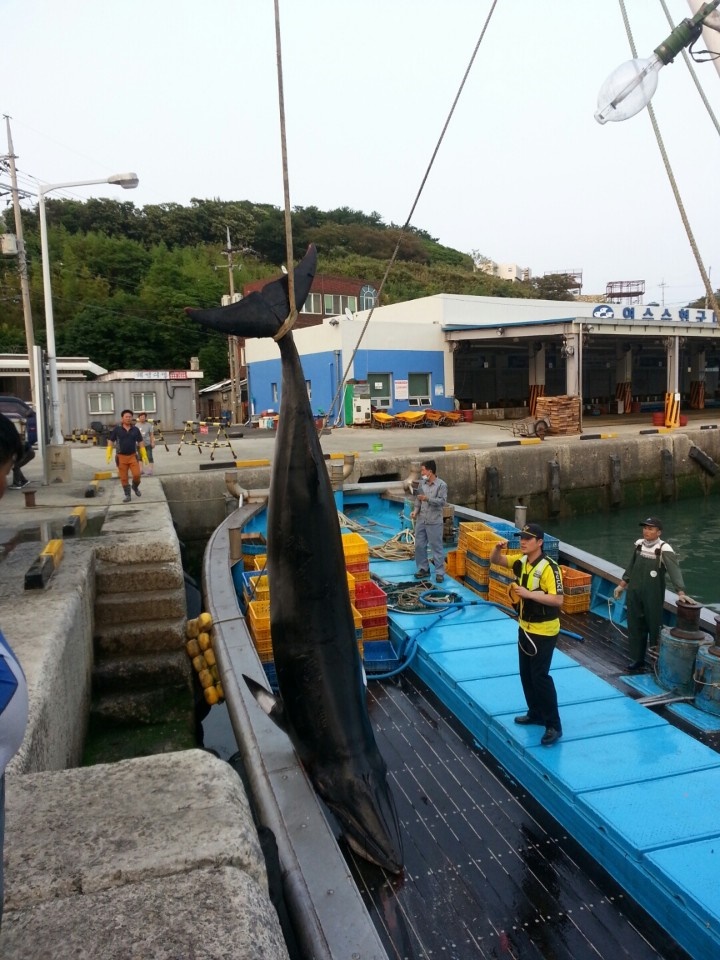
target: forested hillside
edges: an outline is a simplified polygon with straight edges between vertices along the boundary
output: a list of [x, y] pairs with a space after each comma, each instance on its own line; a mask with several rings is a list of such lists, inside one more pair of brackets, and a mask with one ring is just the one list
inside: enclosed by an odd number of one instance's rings
[[[246, 201], [193, 200], [189, 206], [166, 204], [138, 208], [132, 203], [97, 198], [86, 202], [46, 199], [55, 324], [58, 356], [83, 355], [107, 368], [187, 368], [190, 356], [199, 356], [207, 384], [227, 377], [227, 352], [225, 339], [188, 321], [182, 307], [216, 305], [229, 290], [226, 244], [227, 230], [231, 236], [234, 285], [238, 292], [248, 281], [277, 275], [285, 259], [284, 215], [278, 207]], [[401, 230], [395, 225], [385, 225], [379, 213], [366, 214], [346, 208], [325, 212], [313, 207], [295, 208], [292, 218], [295, 255], [298, 259], [310, 241], [318, 245], [319, 272], [361, 278], [378, 287]], [[442, 245], [422, 229], [410, 229], [402, 239], [399, 255], [383, 291], [382, 303], [391, 303], [443, 292], [499, 296], [548, 296], [534, 284], [514, 284], [474, 271], [472, 256]], [[0, 257], [0, 352], [25, 352], [24, 323], [16, 258]], [[44, 316], [38, 216], [36, 210], [22, 212], [36, 341], [44, 345]], [[14, 233], [13, 208], [4, 210], [4, 229]]]

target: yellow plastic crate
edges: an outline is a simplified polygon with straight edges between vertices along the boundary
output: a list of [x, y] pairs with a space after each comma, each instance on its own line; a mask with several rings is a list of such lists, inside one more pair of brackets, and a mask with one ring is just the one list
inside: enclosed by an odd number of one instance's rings
[[267, 555], [265, 554], [254, 555], [253, 562], [253, 569], [260, 571], [265, 570], [267, 562]]
[[265, 639], [253, 637], [255, 648], [262, 663], [272, 662], [274, 658], [272, 647], [272, 643], [269, 637]]
[[354, 601], [356, 592], [355, 585], [355, 578], [352, 573], [346, 572], [348, 588], [349, 593], [350, 597], [351, 603]]
[[369, 559], [369, 545], [367, 541], [357, 533], [346, 533], [342, 535], [343, 550], [345, 555], [346, 563], [352, 563]]
[[485, 559], [489, 557], [496, 544], [503, 542], [503, 538], [491, 531], [476, 531], [468, 534], [466, 545], [467, 552], [472, 553], [479, 557]]
[[389, 628], [387, 624], [383, 626], [379, 626], [363, 629], [363, 642], [368, 641], [375, 640], [388, 639], [389, 633]]
[[251, 618], [255, 620], [269, 619], [270, 613], [270, 603], [269, 598], [265, 600], [252, 600], [248, 605], [248, 612]]
[[467, 549], [467, 538], [470, 533], [480, 531], [492, 532], [491, 526], [483, 522], [463, 522], [459, 524], [458, 539], [458, 548]]
[[489, 566], [481, 565], [471, 560], [467, 560], [465, 566], [465, 576], [469, 577], [478, 584], [486, 584], [489, 579]]
[[514, 605], [510, 595], [510, 590], [511, 584], [507, 584], [497, 580], [490, 579], [488, 583], [488, 599], [492, 602], [499, 603], [510, 608]]
[[362, 626], [362, 616], [358, 610], [353, 606], [351, 606], [355, 628], [360, 630]]

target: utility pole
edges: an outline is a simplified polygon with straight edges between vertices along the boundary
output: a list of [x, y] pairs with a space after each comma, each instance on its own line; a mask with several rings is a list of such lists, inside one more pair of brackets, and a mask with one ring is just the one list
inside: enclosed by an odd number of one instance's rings
[[24, 320], [32, 401], [37, 412], [40, 400], [35, 379], [35, 374], [33, 360], [33, 350], [35, 343], [29, 289], [27, 266], [16, 169], [9, 116], [4, 115], [6, 122], [8, 149], [8, 155], [14, 212], [16, 236], [18, 252], [18, 259]]
[[[228, 343], [229, 357], [229, 366], [231, 385], [231, 414], [233, 423], [239, 423], [239, 376], [238, 347], [238, 337], [231, 335]], [[230, 303], [235, 303], [235, 293], [233, 267], [233, 250], [231, 242], [229, 226], [226, 227], [227, 239], [225, 255], [227, 259], [229, 282]]]

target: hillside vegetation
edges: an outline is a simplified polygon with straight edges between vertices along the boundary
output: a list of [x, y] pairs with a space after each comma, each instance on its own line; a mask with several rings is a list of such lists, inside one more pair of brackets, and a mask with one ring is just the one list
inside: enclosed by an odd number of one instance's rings
[[[133, 203], [98, 198], [88, 201], [46, 200], [57, 351], [60, 356], [85, 355], [108, 369], [187, 368], [190, 356], [198, 356], [208, 384], [228, 375], [226, 338], [200, 328], [184, 315], [183, 306], [215, 306], [229, 290], [226, 239], [229, 229], [233, 250], [235, 290], [252, 280], [275, 277], [285, 260], [284, 215], [278, 207], [246, 201], [193, 200], [188, 207], [172, 203], [137, 208]], [[439, 293], [569, 299], [562, 282], [551, 284], [548, 277], [532, 283], [511, 283], [475, 271], [472, 256], [442, 245], [424, 230], [412, 228], [402, 238], [398, 258], [383, 289], [382, 303], [387, 304]], [[366, 214], [346, 208], [324, 212], [314, 207], [295, 208], [292, 218], [295, 255], [298, 259], [310, 241], [318, 246], [320, 273], [357, 277], [378, 287], [401, 232], [396, 224], [385, 225], [379, 213]], [[0, 352], [26, 352], [17, 258], [1, 257], [0, 262]], [[22, 212], [36, 342], [45, 345], [38, 211]], [[3, 213], [5, 230], [14, 232], [12, 208]]]

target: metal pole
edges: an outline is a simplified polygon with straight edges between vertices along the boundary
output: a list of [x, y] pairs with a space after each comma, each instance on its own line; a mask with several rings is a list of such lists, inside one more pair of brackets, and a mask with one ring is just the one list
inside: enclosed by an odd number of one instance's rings
[[[18, 264], [20, 279], [29, 373], [31, 399], [37, 413], [39, 405], [39, 397], [32, 360], [33, 348], [35, 344], [33, 323], [30, 299], [26, 256], [15, 161], [10, 125], [10, 118], [6, 115], [6, 122], [11, 185], [18, 252]], [[42, 445], [38, 443], [39, 451]]]
[[45, 187], [39, 186], [38, 205], [40, 228], [41, 250], [46, 330], [46, 346], [48, 365], [51, 411], [51, 443], [55, 445], [62, 445], [64, 440], [61, 427], [60, 416], [59, 386], [58, 382], [56, 348], [49, 257], [45, 205]]
[[52, 429], [51, 444], [61, 446], [64, 441], [61, 425], [59, 390], [51, 284], [45, 202], [45, 194], [55, 190], [112, 183], [126, 189], [133, 189], [139, 184], [136, 173], [122, 173], [99, 179], [76, 181], [53, 184], [43, 184], [38, 187], [38, 208], [39, 214], [46, 331]]
[[[238, 423], [238, 381], [239, 377], [238, 364], [238, 352], [237, 348], [238, 340], [237, 336], [231, 335], [228, 342], [229, 350], [229, 363], [231, 383], [231, 410], [233, 423]], [[229, 227], [226, 227], [227, 235], [227, 258], [229, 278], [230, 303], [233, 304], [235, 295], [231, 241]]]

